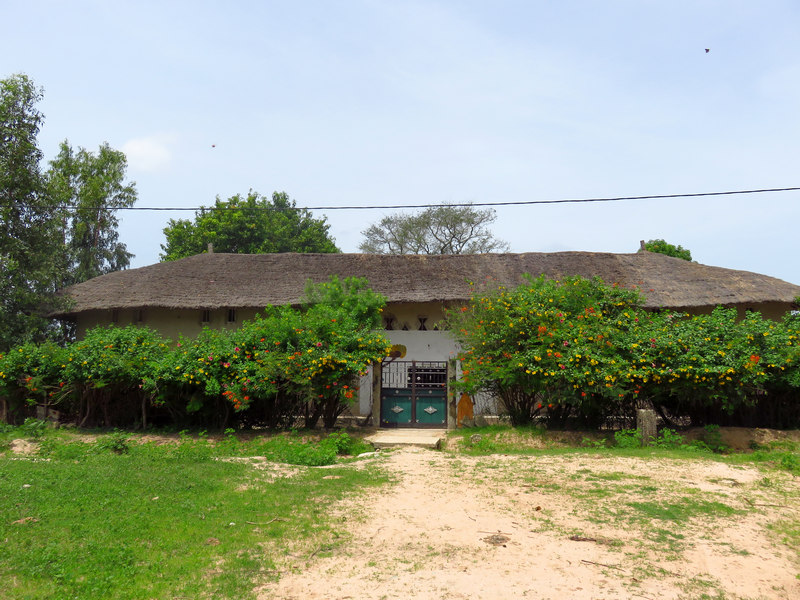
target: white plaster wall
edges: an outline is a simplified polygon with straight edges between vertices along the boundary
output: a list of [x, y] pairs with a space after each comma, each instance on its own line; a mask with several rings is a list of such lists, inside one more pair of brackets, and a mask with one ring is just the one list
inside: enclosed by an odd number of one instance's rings
[[446, 361], [456, 356], [458, 348], [456, 343], [448, 332], [444, 331], [402, 331], [395, 330], [383, 332], [392, 344], [400, 344], [406, 347], [408, 353], [401, 360], [432, 361]]

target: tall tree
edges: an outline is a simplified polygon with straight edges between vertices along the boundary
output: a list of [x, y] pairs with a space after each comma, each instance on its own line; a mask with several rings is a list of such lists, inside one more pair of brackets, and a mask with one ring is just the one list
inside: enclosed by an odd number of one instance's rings
[[13, 344], [39, 337], [46, 331], [48, 321], [41, 316], [41, 305], [54, 298], [57, 271], [59, 214], [45, 190], [44, 181], [40, 168], [42, 154], [36, 142], [43, 116], [36, 107], [43, 94], [26, 75], [19, 74], [0, 81], [0, 229], [0, 271], [4, 280], [2, 298], [0, 302], [0, 350]]
[[362, 232], [363, 238], [360, 248], [364, 253], [387, 254], [472, 254], [508, 251], [509, 247], [507, 243], [494, 237], [488, 226], [496, 220], [495, 210], [490, 209], [480, 210], [471, 206], [444, 205], [430, 208], [414, 214], [399, 214], [385, 217], [378, 223], [372, 225]]
[[127, 251], [127, 246], [118, 240], [118, 222], [116, 211], [121, 208], [129, 208], [135, 204], [137, 197], [135, 185], [124, 180], [128, 161], [123, 152], [112, 149], [107, 143], [101, 145], [96, 154], [80, 147], [76, 153], [65, 140], [56, 158], [51, 161], [47, 176], [48, 190], [51, 197], [63, 207], [69, 207], [65, 216], [66, 269], [64, 284], [77, 283], [110, 272], [127, 268], [133, 255]]
[[183, 219], [171, 219], [164, 231], [167, 243], [162, 245], [161, 261], [174, 260], [205, 252], [210, 242], [216, 252], [260, 254], [264, 253], [295, 252], [306, 253], [334, 253], [339, 251], [328, 232], [329, 228], [325, 218], [315, 219], [307, 209], [297, 209], [294, 201], [284, 193], [274, 192], [271, 199], [251, 190], [246, 197], [236, 195], [226, 200], [216, 199], [214, 207], [202, 207], [196, 212], [194, 221]]
[[25, 74], [19, 74], [0, 80], [0, 229], [0, 274], [0, 350], [30, 340], [37, 340], [59, 331], [46, 316], [65, 302], [55, 294], [59, 287], [127, 266], [131, 256], [117, 239], [117, 221], [113, 210], [132, 205], [135, 200], [134, 185], [123, 183], [126, 164], [124, 155], [103, 144], [97, 155], [80, 148], [76, 154], [65, 141], [47, 173], [42, 172], [42, 154], [37, 139], [44, 117], [36, 107], [44, 93]]

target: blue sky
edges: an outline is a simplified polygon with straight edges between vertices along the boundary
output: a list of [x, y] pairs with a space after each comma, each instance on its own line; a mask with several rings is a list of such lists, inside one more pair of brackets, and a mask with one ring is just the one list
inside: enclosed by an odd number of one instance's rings
[[[150, 2], [5, 0], [0, 6], [0, 78], [23, 71], [45, 90], [40, 108], [47, 117], [38, 141], [49, 159], [62, 140], [94, 150], [104, 141], [128, 154], [130, 179], [137, 183], [139, 206], [200, 206], [237, 193], [285, 191], [301, 206], [389, 205], [452, 202], [494, 202], [706, 192], [800, 186], [800, 4], [794, 0], [700, 0], [352, 1]], [[493, 231], [516, 252], [569, 250], [635, 252], [641, 239], [662, 238], [690, 249], [699, 263], [760, 272], [800, 284], [800, 191], [757, 195], [498, 208]], [[136, 255], [133, 267], [157, 262], [167, 220], [194, 214], [138, 212], [123, 214], [120, 237]], [[390, 211], [326, 211], [335, 241], [344, 251], [357, 252], [362, 230]]]

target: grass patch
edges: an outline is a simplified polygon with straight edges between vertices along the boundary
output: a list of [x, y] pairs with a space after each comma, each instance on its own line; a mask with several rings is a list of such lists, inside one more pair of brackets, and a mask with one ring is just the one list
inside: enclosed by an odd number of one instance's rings
[[[342, 434], [319, 441], [283, 435], [281, 441], [259, 440], [240, 441], [231, 435], [216, 441], [185, 435], [173, 443], [139, 443], [134, 437], [116, 431], [91, 444], [63, 434], [42, 435], [39, 454], [26, 457], [0, 455], [0, 540], [0, 574], [5, 598], [149, 599], [154, 598], [251, 598], [256, 585], [276, 576], [278, 561], [290, 551], [309, 546], [332, 548], [343, 535], [330, 512], [330, 505], [345, 496], [388, 481], [375, 464], [359, 470], [343, 465], [323, 470], [301, 468], [293, 477], [266, 478], [249, 463], [213, 459], [223, 456], [278, 456], [294, 464], [323, 463], [352, 447]], [[19, 431], [3, 433], [19, 436]]]
[[716, 517], [726, 517], [737, 513], [736, 509], [719, 502], [703, 500], [695, 498], [684, 497], [674, 501], [666, 502], [632, 502], [627, 504], [643, 517], [647, 519], [679, 522], [685, 522], [693, 518], [701, 516]]
[[544, 428], [537, 426], [527, 426], [511, 428], [509, 425], [498, 424], [475, 428], [459, 429], [448, 433], [449, 445], [458, 447], [461, 452], [470, 455], [481, 455], [497, 453], [518, 454], [525, 453], [537, 448], [549, 445], [548, 433]]

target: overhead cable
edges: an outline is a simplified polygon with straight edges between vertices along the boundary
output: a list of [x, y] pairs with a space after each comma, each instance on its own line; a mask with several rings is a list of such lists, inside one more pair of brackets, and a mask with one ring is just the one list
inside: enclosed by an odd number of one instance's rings
[[62, 205], [60, 208], [78, 210], [116, 210], [139, 211], [169, 211], [254, 210], [258, 211], [287, 210], [329, 211], [338, 210], [384, 210], [450, 207], [493, 207], [556, 204], [581, 203], [592, 203], [663, 199], [673, 199], [771, 193], [778, 192], [800, 191], [800, 187], [787, 187], [783, 188], [776, 188], [699, 193], [610, 197], [571, 199], [478, 202], [376, 205], [318, 206], [291, 206], [283, 208], [279, 208], [272, 206], [250, 206], [239, 204], [232, 206], [170, 207], [139, 206], [121, 207], [106, 206], [82, 207], [71, 205]]

